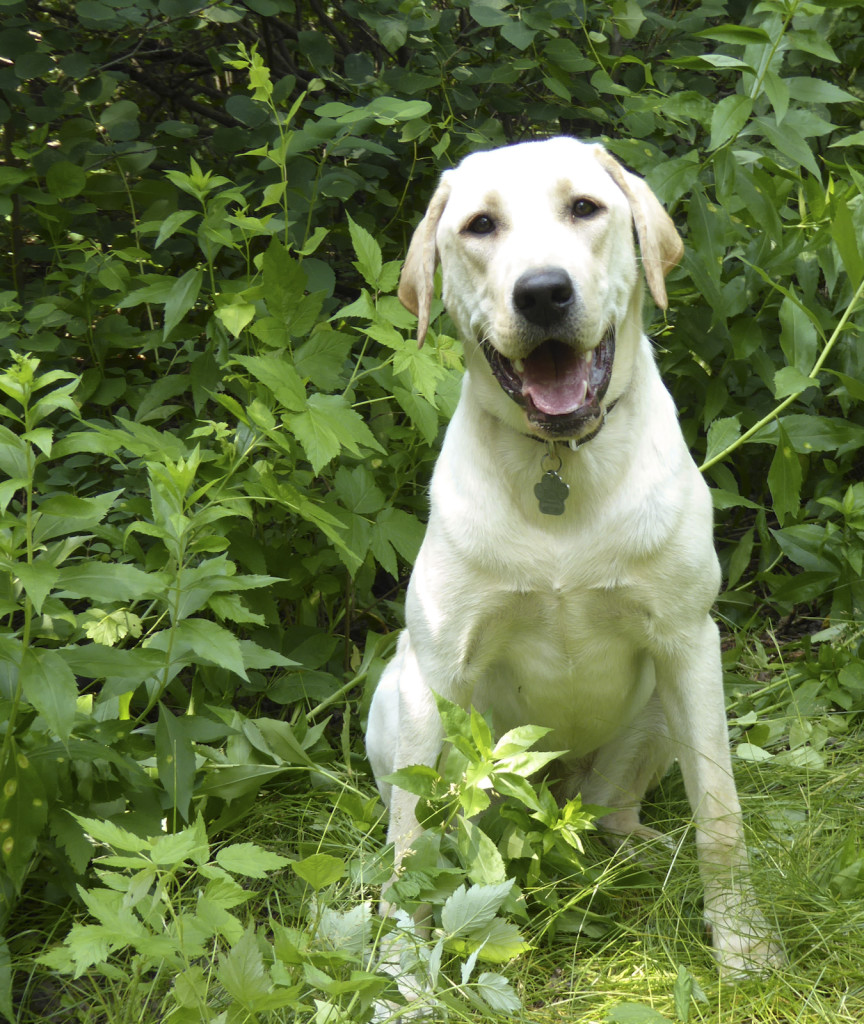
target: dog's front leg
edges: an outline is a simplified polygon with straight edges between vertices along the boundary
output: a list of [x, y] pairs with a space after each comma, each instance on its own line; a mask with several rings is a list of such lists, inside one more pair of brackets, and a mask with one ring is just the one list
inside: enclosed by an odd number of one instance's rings
[[[384, 672], [374, 695], [370, 709], [366, 740], [368, 753], [382, 797], [389, 808], [388, 840], [393, 843], [395, 873], [397, 877], [402, 860], [421, 830], [415, 815], [417, 797], [386, 781], [387, 776], [407, 766], [417, 764], [435, 765], [443, 744], [443, 728], [433, 694], [424, 677], [407, 629], [402, 634], [396, 654]], [[382, 909], [389, 910], [386, 900]]]
[[713, 946], [722, 970], [727, 977], [781, 963], [784, 957], [759, 909], [751, 883], [739, 801], [733, 777], [723, 692], [719, 639], [716, 625], [707, 616], [702, 625], [671, 644], [656, 660], [658, 686], [697, 828], [696, 841], [704, 888], [705, 918], [712, 930]]

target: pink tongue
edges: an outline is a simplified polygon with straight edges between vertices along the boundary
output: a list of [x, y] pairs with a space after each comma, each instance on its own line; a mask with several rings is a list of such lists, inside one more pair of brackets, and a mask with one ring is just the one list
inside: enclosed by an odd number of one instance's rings
[[524, 368], [522, 394], [530, 397], [538, 410], [550, 415], [564, 415], [575, 411], [585, 403], [588, 388], [587, 367], [584, 361], [569, 347], [559, 342], [551, 341], [541, 345], [526, 359]]

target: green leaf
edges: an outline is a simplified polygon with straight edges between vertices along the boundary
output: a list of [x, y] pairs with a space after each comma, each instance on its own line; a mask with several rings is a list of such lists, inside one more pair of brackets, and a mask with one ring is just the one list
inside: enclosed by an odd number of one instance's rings
[[203, 279], [203, 269], [191, 269], [177, 279], [166, 296], [165, 303], [163, 333], [163, 340], [167, 339], [172, 330], [180, 323], [185, 315], [193, 308], [198, 297]]
[[473, 990], [495, 1013], [517, 1015], [522, 1008], [521, 1001], [509, 982], [500, 974], [483, 971], [472, 985]]
[[67, 160], [60, 160], [50, 165], [46, 174], [46, 186], [51, 194], [61, 199], [74, 197], [81, 193], [86, 185], [87, 177], [83, 168]]
[[357, 955], [362, 954], [368, 945], [373, 933], [373, 923], [369, 901], [364, 901], [350, 910], [342, 912], [327, 907], [321, 908], [318, 912], [316, 935], [316, 941], [331, 950]]
[[742, 95], [732, 95], [724, 98], [714, 108], [711, 120], [711, 134], [709, 148], [713, 150], [718, 148], [737, 136], [748, 120], [752, 112], [753, 103], [750, 97]]
[[705, 38], [736, 45], [771, 44], [772, 40], [768, 33], [761, 28], [744, 26], [735, 24], [726, 24], [691, 33], [696, 38]]
[[[37, 840], [47, 820], [48, 802], [41, 777], [13, 737], [4, 746], [5, 762], [0, 764], [0, 865], [19, 893], [30, 867]], [[12, 894], [3, 893], [7, 901]]]
[[307, 276], [302, 264], [292, 256], [281, 242], [274, 237], [271, 241], [262, 259], [262, 273], [265, 299], [269, 313], [279, 321], [286, 325], [290, 323], [299, 304], [302, 300], [308, 283]]
[[856, 96], [832, 83], [816, 77], [792, 77], [783, 79], [792, 98], [804, 103], [843, 103], [860, 104], [864, 101], [861, 97]]
[[809, 317], [803, 312], [799, 304], [786, 296], [780, 306], [779, 316], [781, 328], [780, 335], [780, 344], [790, 366], [796, 368], [805, 376], [809, 373], [815, 363], [818, 346], [817, 332]]
[[513, 888], [513, 879], [491, 885], [473, 885], [467, 889], [463, 886], [459, 887], [446, 901], [442, 910], [442, 927], [449, 937], [467, 936], [489, 926]]
[[196, 211], [190, 210], [176, 210], [167, 216], [161, 224], [160, 229], [154, 244], [154, 248], [159, 248], [164, 241], [171, 237], [189, 220], [197, 215]]
[[[173, 644], [175, 648], [187, 648], [199, 657], [229, 670], [244, 679], [247, 678], [240, 645], [235, 635], [212, 621], [199, 618], [187, 618], [173, 627]], [[166, 635], [169, 630], [157, 635], [164, 642], [171, 642]]]
[[195, 754], [188, 727], [195, 720], [184, 717], [178, 719], [160, 702], [155, 734], [156, 763], [159, 777], [171, 803], [184, 820], [188, 820], [196, 770]]
[[259, 948], [254, 929], [248, 928], [239, 942], [235, 943], [228, 953], [220, 957], [219, 964], [216, 971], [216, 978], [231, 998], [242, 1007], [252, 1011], [257, 1009], [260, 1000], [271, 992], [272, 984], [266, 971], [262, 954]]
[[469, 879], [476, 884], [489, 885], [500, 883], [506, 880], [506, 871], [503, 859], [493, 841], [468, 819], [460, 817], [458, 824], [458, 845]]
[[238, 338], [244, 329], [251, 323], [255, 315], [255, 308], [254, 304], [239, 301], [224, 305], [216, 309], [215, 315], [234, 338]]
[[58, 581], [59, 570], [49, 563], [39, 560], [29, 563], [16, 563], [14, 570], [32, 604], [37, 615], [41, 615], [44, 601]]
[[709, 461], [729, 447], [741, 435], [740, 417], [736, 415], [731, 417], [723, 417], [712, 422], [708, 429], [705, 462]]
[[813, 174], [815, 178], [820, 178], [820, 170], [810, 147], [800, 133], [789, 122], [789, 117], [779, 127], [774, 120], [766, 115], [753, 120], [752, 124], [755, 129], [762, 132], [776, 149], [790, 160], [793, 166], [801, 165]]
[[491, 753], [494, 759], [502, 759], [528, 750], [551, 732], [549, 728], [531, 725], [517, 727], [510, 730], [500, 737]]
[[795, 366], [786, 366], [775, 372], [774, 381], [774, 397], [780, 399], [801, 393], [810, 387], [817, 386], [817, 382], [802, 372]]
[[77, 821], [86, 834], [90, 836], [96, 842], [109, 846], [112, 850], [141, 853], [149, 849], [151, 845], [150, 841], [126, 829], [109, 820], [101, 820], [78, 815], [73, 813], [72, 817]]
[[20, 672], [24, 699], [37, 710], [53, 733], [64, 741], [69, 740], [74, 724], [77, 704], [78, 690], [74, 676], [68, 666], [55, 651], [31, 647], [24, 651]]
[[859, 240], [859, 233], [856, 228], [853, 216], [853, 210], [845, 199], [837, 199], [835, 206], [835, 211], [832, 217], [830, 227], [831, 236], [837, 246], [844, 267], [853, 287], [857, 287], [864, 275], [864, 258]]
[[154, 864], [174, 869], [190, 861], [200, 867], [208, 862], [210, 853], [205, 826], [200, 814], [191, 825], [178, 832], [160, 834], [150, 841], [151, 857]]
[[799, 457], [791, 445], [782, 424], [778, 424], [777, 448], [768, 473], [768, 485], [772, 496], [774, 511], [782, 526], [788, 519], [797, 515], [800, 504], [800, 495], [802, 480], [802, 472]]
[[217, 852], [215, 859], [219, 866], [232, 873], [252, 878], [264, 878], [270, 873], [278, 870], [291, 863], [288, 858], [279, 855], [266, 850], [252, 843], [238, 843], [223, 847]]
[[376, 289], [382, 268], [382, 256], [380, 246], [370, 233], [347, 215], [351, 238], [357, 259], [354, 265], [369, 286]]
[[407, 564], [411, 565], [415, 560], [425, 533], [425, 526], [408, 513], [392, 506], [382, 510], [377, 517], [372, 531], [371, 548], [375, 557], [386, 571], [394, 578], [398, 576], [398, 566], [395, 552], [399, 553]]
[[473, 932], [467, 937], [460, 936], [455, 939], [448, 939], [447, 945], [463, 953], [474, 953], [481, 960], [493, 963], [506, 963], [532, 948], [519, 931], [516, 925], [501, 918], [496, 917], [487, 925]]
[[290, 429], [302, 446], [316, 474], [345, 447], [355, 455], [361, 455], [361, 445], [383, 453], [383, 449], [358, 413], [351, 409], [342, 395], [313, 394], [309, 399], [307, 410], [299, 415], [289, 416], [287, 420]]
[[261, 356], [237, 356], [236, 360], [265, 385], [283, 407], [292, 412], [302, 412], [307, 406], [306, 390], [297, 372], [285, 356], [281, 354], [269, 354]]
[[668, 1018], [646, 1004], [629, 1002], [625, 1002], [609, 1010], [606, 1018], [609, 1024], [671, 1024]]
[[12, 978], [11, 957], [7, 942], [4, 938], [0, 938], [0, 1014], [4, 1015], [10, 1022], [14, 1020], [15, 1014], [12, 1005]]
[[299, 877], [317, 891], [322, 889], [344, 877], [347, 869], [344, 860], [325, 854], [314, 854], [302, 860], [292, 862], [291, 867]]
[[66, 594], [101, 602], [127, 602], [154, 596], [163, 591], [164, 581], [157, 575], [147, 573], [131, 564], [90, 561], [59, 568], [56, 587]]

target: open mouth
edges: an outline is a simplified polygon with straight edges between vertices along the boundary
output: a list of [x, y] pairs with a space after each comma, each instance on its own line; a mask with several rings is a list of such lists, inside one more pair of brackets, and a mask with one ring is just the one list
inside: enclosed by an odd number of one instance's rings
[[615, 330], [610, 327], [596, 348], [588, 352], [580, 352], [558, 339], [545, 340], [523, 359], [508, 360], [486, 340], [481, 342], [481, 347], [496, 379], [506, 394], [524, 408], [529, 421], [550, 435], [560, 437], [583, 433], [588, 425], [603, 418], [602, 402], [610, 382], [615, 346]]

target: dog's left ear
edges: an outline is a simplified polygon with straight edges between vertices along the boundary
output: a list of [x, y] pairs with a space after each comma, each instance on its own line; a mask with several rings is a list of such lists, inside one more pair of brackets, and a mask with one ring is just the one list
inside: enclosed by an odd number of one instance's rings
[[600, 145], [594, 151], [599, 161], [628, 199], [634, 221], [639, 242], [644, 270], [649, 289], [658, 307], [666, 310], [668, 301], [665, 285], [665, 275], [680, 262], [684, 252], [684, 246], [672, 220], [644, 180], [628, 171]]
[[426, 213], [413, 234], [402, 270], [397, 294], [403, 305], [418, 317], [417, 332], [418, 345], [422, 346], [428, 329], [434, 289], [434, 275], [438, 260], [436, 237], [438, 225], [450, 194], [450, 187], [445, 175], [433, 195]]

